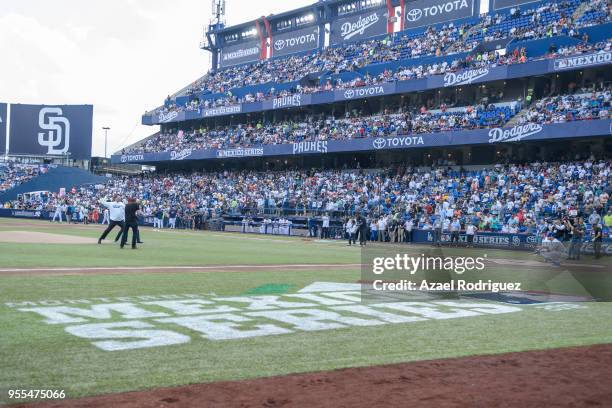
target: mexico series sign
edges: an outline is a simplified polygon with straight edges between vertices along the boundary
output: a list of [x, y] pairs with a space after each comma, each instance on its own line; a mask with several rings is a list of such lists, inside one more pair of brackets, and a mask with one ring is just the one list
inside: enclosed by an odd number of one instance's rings
[[221, 68], [236, 65], [254, 62], [260, 60], [261, 50], [261, 45], [257, 42], [248, 42], [235, 45], [227, 46], [222, 49], [220, 61]]

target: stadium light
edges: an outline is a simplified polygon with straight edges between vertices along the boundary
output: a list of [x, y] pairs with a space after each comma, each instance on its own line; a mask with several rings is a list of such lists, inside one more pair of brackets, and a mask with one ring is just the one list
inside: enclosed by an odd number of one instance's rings
[[106, 126], [102, 128], [105, 132], [105, 151], [104, 158], [107, 158], [107, 142], [108, 130], [110, 130], [110, 127], [106, 127]]

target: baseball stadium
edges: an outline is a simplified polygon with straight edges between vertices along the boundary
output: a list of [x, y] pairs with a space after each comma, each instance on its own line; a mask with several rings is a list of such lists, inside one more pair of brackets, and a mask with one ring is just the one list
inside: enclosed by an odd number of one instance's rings
[[[0, 78], [0, 155], [0, 407], [612, 407], [612, 132], [612, 0], [363, 0], [275, 1], [207, 0], [201, 15], [201, 1], [183, 0], [161, 6], [152, 2], [59, 2], [56, 8], [39, 0], [0, 9], [0, 34], [8, 54]], [[196, 22], [207, 23], [199, 38], [182, 37]], [[26, 60], [21, 49], [43, 41], [43, 45]], [[182, 48], [196, 48], [195, 69]], [[142, 98], [147, 111], [129, 111]], [[49, 81], [21, 80], [39, 74]], [[102, 63], [109, 56], [126, 63]]]

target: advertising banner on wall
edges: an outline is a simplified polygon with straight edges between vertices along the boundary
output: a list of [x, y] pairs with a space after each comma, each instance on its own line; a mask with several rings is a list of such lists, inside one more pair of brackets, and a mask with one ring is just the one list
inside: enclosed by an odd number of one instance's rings
[[221, 52], [220, 65], [222, 68], [240, 64], [244, 64], [254, 62], [259, 60], [261, 53], [261, 46], [259, 42], [255, 41], [256, 42], [247, 42], [224, 47]]
[[280, 156], [368, 151], [382, 151], [430, 147], [510, 143], [599, 136], [612, 137], [612, 120], [591, 120], [586, 127], [582, 121], [565, 123], [545, 124], [530, 123], [515, 126], [459, 131], [448, 131], [426, 134], [411, 134], [389, 137], [372, 137], [342, 140], [312, 141], [274, 145], [262, 145], [245, 148], [188, 150], [138, 154], [112, 155], [112, 163], [149, 163], [173, 160], [205, 160], [209, 159], [272, 156]]
[[91, 159], [93, 105], [33, 105], [11, 104], [9, 153], [14, 154], [63, 156], [67, 155], [72, 159]]
[[387, 12], [386, 8], [371, 9], [366, 12], [349, 16], [344, 18], [339, 18], [331, 23], [330, 44], [334, 45], [348, 42], [357, 41], [384, 34], [387, 32], [387, 18], [385, 15]]
[[476, 0], [419, 0], [415, 1], [410, 1], [406, 3], [405, 20], [405, 29], [409, 29], [427, 26], [465, 18], [472, 17], [476, 11], [475, 6]]
[[612, 52], [602, 52], [600, 53], [596, 53], [583, 55], [579, 55], [560, 58], [555, 59], [553, 65], [554, 72], [555, 71], [586, 68], [586, 67], [604, 64], [608, 64], [612, 62]]
[[272, 56], [274, 57], [285, 56], [291, 54], [313, 50], [319, 47], [320, 43], [319, 31], [319, 27], [310, 27], [304, 29], [281, 33], [275, 35], [272, 41]]

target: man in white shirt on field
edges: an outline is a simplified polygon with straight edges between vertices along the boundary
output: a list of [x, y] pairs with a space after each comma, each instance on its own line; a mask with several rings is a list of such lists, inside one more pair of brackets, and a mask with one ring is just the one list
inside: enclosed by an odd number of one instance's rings
[[466, 229], [467, 247], [471, 248], [473, 245], [475, 233], [477, 231], [477, 227], [470, 222], [469, 222], [466, 227]]
[[324, 239], [328, 239], [329, 237], [330, 218], [328, 214], [324, 214], [322, 218], [322, 227], [321, 238]]
[[106, 237], [115, 226], [120, 226], [120, 233], [117, 237], [115, 241], [116, 243], [119, 239], [122, 231], [124, 227], [125, 215], [125, 204], [120, 200], [119, 196], [115, 196], [113, 201], [101, 201], [100, 203], [104, 206], [109, 210], [110, 223], [101, 236], [98, 241], [98, 244], [101, 244]]
[[108, 208], [104, 208], [103, 213], [103, 219], [102, 224], [110, 224], [109, 212]]
[[51, 222], [55, 222], [57, 216], [59, 219], [59, 223], [63, 222], [62, 221], [62, 205], [58, 203], [55, 206], [55, 211], [52, 219]]

